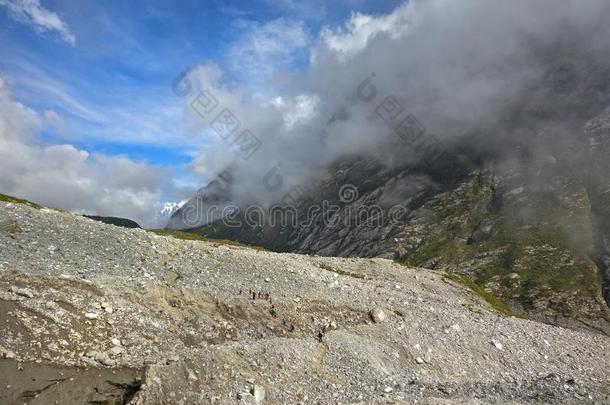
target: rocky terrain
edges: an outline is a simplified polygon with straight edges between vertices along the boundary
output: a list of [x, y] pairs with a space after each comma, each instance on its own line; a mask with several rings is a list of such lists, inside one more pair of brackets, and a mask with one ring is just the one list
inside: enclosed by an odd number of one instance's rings
[[566, 329], [512, 316], [483, 292], [442, 271], [408, 267], [388, 259], [335, 258], [271, 252], [234, 245], [161, 236], [139, 229], [119, 228], [75, 215], [13, 202], [0, 202], [0, 403], [5, 404], [128, 404], [246, 404], [502, 403], [610, 403], [610, 339], [601, 333]]
[[[340, 158], [320, 177], [300, 185], [277, 204], [290, 204], [298, 207], [298, 225], [280, 226], [267, 223], [252, 227], [240, 216], [242, 227], [228, 226], [217, 218], [195, 226], [188, 220], [194, 212], [231, 203], [231, 176], [222, 175], [201, 190], [171, 218], [167, 228], [184, 230], [212, 237], [236, 240], [265, 247], [274, 251], [350, 257], [384, 257], [398, 260], [407, 265], [445, 270], [466, 276], [508, 305], [511, 309], [532, 319], [573, 328], [584, 328], [610, 334], [610, 191], [610, 169], [607, 160], [610, 145], [610, 95], [608, 91], [610, 67], [609, 62], [567, 46], [558, 46], [538, 53], [546, 73], [511, 102], [506, 103], [499, 118], [464, 133], [440, 134], [446, 154], [443, 159], [431, 160], [424, 154], [416, 164], [404, 158], [413, 154], [413, 145], [407, 145], [397, 137], [388, 145], [380, 145], [378, 151]], [[311, 215], [310, 208], [324, 203], [338, 206], [331, 221], [325, 220], [323, 211]], [[380, 221], [357, 221], [358, 213], [367, 212], [372, 206], [381, 208]], [[342, 187], [351, 187], [355, 195], [347, 201], [340, 199]], [[390, 221], [392, 207], [402, 207], [402, 215]]]

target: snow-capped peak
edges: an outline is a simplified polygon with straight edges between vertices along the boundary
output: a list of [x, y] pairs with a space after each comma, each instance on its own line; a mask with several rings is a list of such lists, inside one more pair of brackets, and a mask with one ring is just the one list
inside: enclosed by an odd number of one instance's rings
[[168, 202], [164, 203], [164, 204], [160, 211], [161, 216], [166, 217], [170, 217], [187, 202], [187, 200], [183, 200], [177, 203], [175, 202]]

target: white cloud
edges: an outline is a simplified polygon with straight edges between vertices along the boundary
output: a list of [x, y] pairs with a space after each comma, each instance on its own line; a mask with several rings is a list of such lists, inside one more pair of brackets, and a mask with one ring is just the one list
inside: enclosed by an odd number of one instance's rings
[[67, 139], [93, 139], [105, 142], [138, 144], [192, 148], [198, 146], [192, 144], [193, 138], [185, 135], [183, 129], [183, 110], [179, 99], [172, 94], [168, 84], [164, 83], [154, 86], [141, 86], [133, 84], [116, 83], [106, 86], [99, 86], [94, 90], [84, 82], [64, 71], [49, 68], [41, 69], [35, 55], [25, 54], [21, 57], [13, 57], [8, 62], [11, 82], [19, 99], [35, 101], [39, 103], [44, 100], [45, 109], [52, 110], [62, 116], [65, 121], [65, 132], [60, 134]]
[[314, 118], [317, 113], [317, 107], [320, 101], [318, 97], [304, 94], [300, 94], [295, 97], [279, 96], [272, 99], [270, 103], [282, 113], [284, 121], [284, 129], [289, 131], [299, 124], [304, 124], [309, 122]]
[[81, 100], [73, 95], [72, 92], [65, 88], [64, 84], [60, 83], [46, 75], [29, 74], [24, 72], [24, 74], [20, 75], [17, 80], [20, 86], [30, 91], [34, 94], [51, 101], [61, 107], [72, 115], [80, 119], [93, 123], [101, 124], [104, 123], [105, 117], [96, 111]]
[[39, 141], [38, 135], [45, 125], [46, 120], [58, 118], [53, 112], [47, 111], [41, 114], [13, 100], [5, 85], [0, 87], [0, 174], [0, 192], [28, 199], [49, 206], [82, 213], [128, 217], [147, 227], [164, 226], [160, 213], [163, 187], [169, 187], [171, 173], [167, 170], [120, 156], [108, 156], [101, 154], [92, 154], [68, 144], [45, 145]]
[[[306, 1], [292, 0], [262, 0], [270, 7], [275, 10], [281, 10], [283, 14], [288, 14], [300, 19], [315, 20], [323, 20], [327, 15], [328, 2], [325, 0], [310, 0]], [[334, 1], [338, 3], [340, 1], [336, 0]]]
[[398, 38], [407, 32], [409, 25], [407, 18], [408, 6], [406, 5], [387, 15], [377, 17], [359, 13], [352, 13], [350, 20], [345, 23], [344, 27], [333, 28], [325, 27], [321, 33], [321, 40], [327, 48], [335, 52], [344, 60], [366, 48], [370, 39], [381, 33], [385, 33], [391, 38]]
[[18, 21], [22, 22], [31, 26], [38, 32], [44, 32], [49, 31], [56, 32], [64, 41], [73, 46], [76, 42], [76, 37], [70, 30], [66, 23], [60, 18], [58, 14], [47, 9], [41, 5], [39, 0], [0, 0], [0, 5], [7, 7], [10, 13], [11, 17]]
[[[449, 144], [465, 134], [496, 127], [500, 117], [509, 102], [543, 79], [547, 66], [539, 51], [563, 42], [592, 55], [604, 67], [610, 47], [610, 30], [604, 19], [610, 12], [608, 0], [568, 0], [560, 2], [553, 0], [494, 2], [487, 0], [411, 0], [385, 16], [354, 14], [346, 24], [335, 28], [325, 27], [313, 48], [310, 66], [300, 74], [294, 74], [288, 90], [268, 88], [264, 97], [256, 97], [259, 88], [232, 87], [223, 82], [221, 69], [204, 66], [192, 71], [190, 79], [198, 90], [207, 89], [218, 99], [220, 106], [230, 109], [245, 127], [262, 140], [263, 146], [247, 161], [242, 160], [228, 142], [216, 141], [195, 160], [199, 172], [211, 178], [227, 167], [233, 167], [232, 196], [237, 203], [275, 202], [293, 186], [323, 173], [328, 164], [343, 156], [356, 153], [380, 154], [380, 146], [401, 148], [402, 143], [390, 126], [374, 112], [387, 96], [394, 96], [404, 108], [404, 114], [415, 115], [430, 134]], [[248, 55], [248, 48], [264, 50], [253, 55], [283, 55], [281, 29], [268, 29], [263, 36], [254, 31], [241, 49]], [[284, 184], [277, 192], [265, 189], [264, 178], [275, 166], [279, 167]], [[284, 58], [268, 56], [263, 62], [265, 77], [271, 71], [278, 75], [283, 69]], [[386, 164], [406, 164], [419, 158], [413, 150], [402, 146], [400, 162], [381, 159]], [[358, 96], [359, 86], [370, 76], [375, 90], [373, 100]], [[491, 144], [508, 135], [499, 129], [489, 135]], [[214, 134], [192, 124], [197, 133]], [[288, 43], [302, 44], [288, 35]], [[288, 28], [285, 21], [272, 26]]]
[[63, 117], [53, 110], [46, 110], [42, 113], [46, 121], [52, 128], [56, 130], [59, 135], [65, 134], [66, 130], [66, 125]]
[[249, 85], [262, 87], [278, 70], [293, 68], [299, 57], [306, 53], [310, 44], [310, 38], [302, 21], [297, 21], [284, 18], [279, 18], [263, 24], [242, 21], [237, 28], [244, 31], [240, 38], [229, 50], [229, 64], [233, 74]]

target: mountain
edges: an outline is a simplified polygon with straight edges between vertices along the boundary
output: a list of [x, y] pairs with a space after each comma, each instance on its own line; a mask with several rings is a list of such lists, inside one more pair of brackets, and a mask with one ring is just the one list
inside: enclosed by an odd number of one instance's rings
[[522, 319], [481, 289], [455, 274], [409, 267], [387, 259], [334, 258], [271, 252], [215, 242], [164, 237], [141, 229], [127, 229], [96, 222], [78, 215], [12, 202], [0, 202], [0, 316], [4, 321], [0, 342], [0, 404], [47, 403], [159, 404], [244, 403], [252, 404], [333, 403], [606, 403], [610, 402], [609, 357], [610, 338], [598, 333], [571, 330]]
[[169, 218], [177, 211], [186, 203], [186, 200], [177, 203], [175, 202], [165, 202], [160, 211], [160, 215], [163, 217], [167, 217]]
[[[610, 61], [567, 47], [540, 51], [540, 58], [546, 69], [540, 80], [534, 81], [518, 96], [506, 101], [497, 119], [451, 136], [441, 136], [444, 155], [430, 154], [415, 144], [406, 144], [399, 137], [370, 153], [343, 156], [327, 168], [325, 174], [299, 185], [301, 192], [291, 195], [290, 204], [278, 201], [288, 213], [283, 214], [284, 224], [273, 217], [278, 213], [269, 207], [232, 201], [230, 172], [202, 189], [171, 218], [167, 228], [185, 230], [212, 237], [232, 239], [278, 251], [333, 256], [390, 258], [409, 265], [452, 272], [468, 278], [517, 312], [543, 322], [610, 334], [610, 167], [606, 159], [610, 147]], [[237, 205], [239, 210], [223, 217], [219, 212], [229, 205]], [[403, 158], [415, 151], [421, 156], [418, 162]], [[253, 210], [259, 219], [251, 220]]]

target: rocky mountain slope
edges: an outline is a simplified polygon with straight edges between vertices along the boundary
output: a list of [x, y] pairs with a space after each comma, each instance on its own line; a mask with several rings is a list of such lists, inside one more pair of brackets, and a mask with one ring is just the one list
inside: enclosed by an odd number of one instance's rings
[[[413, 152], [413, 145], [407, 145], [398, 138], [373, 153], [344, 157], [333, 164], [324, 176], [299, 186], [301, 191], [288, 202], [298, 207], [296, 224], [271, 224], [269, 215], [263, 224], [249, 225], [242, 208], [239, 227], [229, 226], [217, 217], [196, 226], [185, 220], [195, 211], [231, 203], [231, 181], [222, 177], [205, 187], [170, 220], [167, 228], [182, 229], [213, 237], [232, 239], [263, 246], [275, 251], [351, 257], [383, 257], [396, 259], [406, 264], [455, 272], [468, 277], [510, 306], [516, 312], [549, 323], [610, 333], [610, 199], [610, 168], [606, 160], [610, 144], [610, 96], [608, 92], [610, 65], [595, 55], [584, 54], [568, 46], [560, 52], [555, 48], [540, 52], [541, 65], [546, 66], [545, 74], [513, 100], [507, 101], [499, 118], [463, 133], [441, 134], [445, 151], [443, 159], [432, 160], [423, 154], [419, 162], [399, 163]], [[379, 220], [359, 222], [358, 213], [369, 212], [372, 207], [380, 209]], [[331, 214], [310, 210], [324, 202], [337, 207]], [[350, 187], [354, 195], [348, 202], [341, 198], [343, 187]], [[392, 208], [401, 207], [399, 216], [392, 215]]]
[[480, 290], [472, 289], [443, 272], [407, 267], [387, 259], [334, 258], [275, 253], [217, 243], [183, 240], [100, 223], [77, 215], [0, 201], [0, 352], [0, 402], [4, 404], [93, 403], [123, 404], [333, 403], [606, 403], [610, 401], [610, 339], [602, 334], [565, 329], [511, 316]]

